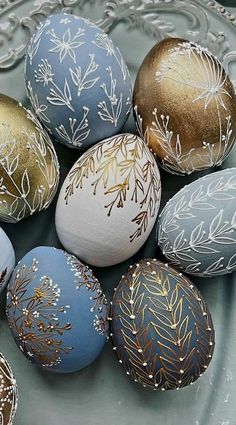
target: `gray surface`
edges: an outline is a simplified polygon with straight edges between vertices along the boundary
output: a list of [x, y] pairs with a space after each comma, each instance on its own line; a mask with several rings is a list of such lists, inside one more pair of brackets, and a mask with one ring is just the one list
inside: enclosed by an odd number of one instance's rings
[[[212, 313], [216, 332], [216, 348], [213, 360], [205, 375], [192, 386], [175, 392], [155, 393], [137, 386], [130, 382], [117, 361], [109, 341], [101, 357], [91, 366], [76, 374], [64, 376], [58, 376], [43, 372], [28, 363], [16, 346], [12, 338], [4, 316], [4, 305], [0, 309], [0, 349], [8, 359], [14, 370], [19, 386], [19, 407], [14, 425], [75, 425], [79, 424], [100, 425], [107, 423], [114, 425], [154, 425], [158, 424], [173, 425], [236, 425], [235, 391], [236, 387], [236, 310], [234, 306], [236, 300], [235, 275], [210, 279], [192, 279], [202, 292]], [[49, 210], [15, 225], [7, 225], [3, 226], [13, 243], [18, 260], [35, 245], [59, 245], [54, 226], [55, 201]], [[134, 76], [138, 65], [147, 51], [154, 43], [154, 39], [137, 30], [129, 32], [122, 25], [118, 25], [113, 31], [113, 38], [119, 45]], [[121, 276], [136, 259], [152, 256], [161, 257], [155, 246], [155, 229], [148, 242], [136, 257], [116, 267], [94, 270], [102, 285], [109, 299]], [[9, 72], [0, 74], [0, 90], [24, 102], [23, 64]], [[187, 178], [175, 177], [162, 172], [163, 197], [162, 205], [185, 184], [194, 180], [205, 173], [199, 173]], [[61, 182], [79, 154], [57, 144], [62, 173]], [[214, 24], [218, 29], [229, 33], [231, 44], [236, 38], [236, 29], [228, 28], [223, 20], [217, 15]], [[85, 16], [100, 17], [101, 1], [97, 1], [96, 7], [86, 6], [82, 11]], [[224, 164], [224, 168], [236, 165], [236, 148]], [[126, 128], [132, 130], [133, 124], [132, 118]], [[25, 1], [23, 6], [27, 9], [29, 2]], [[179, 26], [179, 17], [176, 13], [176, 22]]]

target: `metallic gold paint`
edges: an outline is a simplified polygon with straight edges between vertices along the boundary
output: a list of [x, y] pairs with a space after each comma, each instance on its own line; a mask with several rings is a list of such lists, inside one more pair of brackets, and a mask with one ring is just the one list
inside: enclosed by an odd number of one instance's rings
[[[206, 50], [195, 44], [181, 39], [170, 38], [157, 43], [146, 56], [139, 70], [136, 80], [134, 90], [133, 103], [140, 130], [149, 146], [154, 152], [163, 167], [169, 171], [178, 174], [189, 174], [194, 171], [206, 169], [212, 166], [221, 164], [234, 145], [236, 132], [236, 99], [233, 85], [218, 60]], [[227, 117], [231, 117], [230, 128], [227, 133]], [[157, 128], [155, 124], [157, 118], [161, 126]], [[227, 144], [223, 139], [228, 135]]]
[[50, 203], [55, 195], [59, 179], [59, 167], [56, 154], [51, 141], [39, 123], [30, 112], [25, 109], [15, 100], [4, 95], [0, 95], [0, 220], [4, 221], [15, 222], [47, 207]]

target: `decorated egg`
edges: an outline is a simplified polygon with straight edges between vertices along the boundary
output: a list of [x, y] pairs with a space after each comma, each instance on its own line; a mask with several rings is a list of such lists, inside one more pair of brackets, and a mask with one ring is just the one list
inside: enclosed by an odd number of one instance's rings
[[1, 227], [0, 229], [0, 248], [1, 252], [0, 259], [0, 294], [5, 288], [13, 270], [15, 265], [15, 255], [13, 247], [8, 237]]
[[147, 146], [139, 137], [132, 134], [120, 134], [107, 139], [91, 148], [79, 158], [70, 171], [63, 184], [58, 200], [56, 212], [56, 230], [62, 245], [68, 250], [87, 263], [100, 267], [113, 265], [121, 262], [134, 255], [147, 239], [154, 225], [158, 212], [160, 202], [161, 190], [160, 177], [158, 167], [154, 158]]
[[28, 96], [39, 119], [58, 141], [72, 148], [86, 148], [105, 138], [112, 136], [120, 131], [128, 117], [131, 107], [132, 99], [131, 81], [128, 69], [120, 51], [113, 43], [106, 33], [93, 23], [83, 18], [66, 14], [56, 14], [45, 20], [40, 26], [30, 42], [26, 58], [25, 77]]
[[222, 275], [233, 272], [236, 268], [236, 168], [230, 168], [203, 177], [186, 186], [181, 190], [167, 203], [160, 216], [158, 224], [158, 243], [164, 255], [173, 266], [189, 274], [207, 277], [218, 275]]
[[16, 381], [13, 375], [11, 368], [8, 363], [4, 356], [0, 352], [0, 425], [11, 425], [15, 416], [17, 408], [18, 398], [18, 391]]
[[168, 38], [158, 43], [153, 47], [144, 60], [139, 70], [135, 84], [133, 102], [137, 125], [142, 136], [156, 155], [162, 167], [169, 172], [182, 175], [220, 165], [230, 152], [234, 145], [236, 134], [236, 99], [234, 87], [219, 60], [206, 49], [194, 43], [182, 39]]
[[114, 349], [127, 374], [132, 380], [152, 389], [166, 390], [179, 389], [193, 383], [205, 372], [211, 360], [214, 349], [214, 331], [210, 312], [200, 293], [190, 280], [158, 260], [142, 260], [139, 264], [135, 264], [121, 280], [115, 292], [111, 309], [111, 324]]
[[47, 208], [55, 196], [58, 185], [59, 177], [59, 169], [57, 157], [52, 142], [37, 119], [33, 116], [31, 112], [26, 110], [15, 100], [4, 95], [0, 95], [0, 205], [0, 220], [14, 223], [19, 221], [24, 218]]
[[76, 258], [61, 250], [49, 247], [38, 247], [26, 254], [16, 267], [8, 286], [6, 313], [12, 334], [19, 348], [28, 359], [47, 371], [63, 373], [73, 372], [85, 367], [95, 360], [101, 352], [107, 337], [107, 312], [106, 301], [98, 281], [94, 276], [91, 270]]

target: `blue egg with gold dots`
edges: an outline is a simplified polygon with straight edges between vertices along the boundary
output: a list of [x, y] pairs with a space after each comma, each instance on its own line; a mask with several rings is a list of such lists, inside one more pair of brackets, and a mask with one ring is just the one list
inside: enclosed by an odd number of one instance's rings
[[132, 380], [154, 390], [166, 390], [179, 389], [193, 383], [205, 372], [212, 358], [214, 347], [214, 328], [209, 310], [200, 293], [190, 280], [167, 265], [154, 259], [143, 260], [131, 267], [127, 274], [123, 276], [114, 294], [111, 311], [111, 325], [114, 348], [119, 360]]
[[6, 311], [12, 334], [19, 348], [28, 359], [48, 371], [63, 373], [73, 372], [82, 369], [91, 363], [100, 355], [107, 337], [107, 304], [99, 283], [90, 269], [76, 258], [62, 250], [50, 247], [37, 247], [26, 254], [18, 264], [14, 271], [8, 286]]

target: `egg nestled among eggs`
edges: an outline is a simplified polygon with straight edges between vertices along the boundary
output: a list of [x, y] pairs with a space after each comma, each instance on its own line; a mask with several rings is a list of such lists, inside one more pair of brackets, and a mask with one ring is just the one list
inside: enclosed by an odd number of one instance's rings
[[32, 362], [44, 369], [52, 372], [65, 373], [73, 372], [82, 369], [94, 361], [101, 353], [107, 337], [107, 311], [106, 300], [99, 283], [90, 269], [73, 256], [59, 249], [48, 247], [39, 247], [28, 252], [16, 266], [8, 286], [6, 311], [10, 329], [15, 340], [22, 353]]
[[228, 155], [235, 144], [236, 132], [236, 97], [234, 87], [222, 65], [217, 58], [206, 49], [193, 42], [177, 38], [169, 38], [163, 40], [155, 45], [146, 56], [138, 72], [134, 88], [133, 105], [138, 128], [141, 135], [155, 154], [161, 166], [171, 173], [183, 175], [220, 165]]
[[154, 259], [143, 260], [131, 267], [129, 271], [123, 276], [115, 292], [111, 307], [111, 326], [114, 348], [120, 363], [132, 380], [148, 388], [165, 391], [181, 388], [191, 384], [203, 374], [211, 361], [214, 349], [214, 330], [209, 310], [202, 296], [195, 286], [187, 278], [170, 267]]
[[26, 58], [25, 75], [27, 93], [36, 114], [43, 124], [59, 142], [73, 148], [87, 148], [101, 140], [119, 132], [127, 119], [131, 108], [132, 98], [131, 82], [129, 72], [120, 51], [104, 31], [93, 23], [83, 18], [66, 14], [57, 14], [48, 18], [41, 24], [31, 40]]
[[146, 241], [151, 232], [156, 220], [159, 208], [161, 195], [161, 184], [159, 170], [154, 157], [143, 140], [135, 135], [126, 133], [114, 136], [97, 144], [84, 153], [77, 161], [69, 172], [64, 182], [59, 195], [56, 211], [56, 228], [60, 241], [67, 251], [71, 252], [83, 261], [98, 267], [110, 266], [124, 261], [136, 253]]

